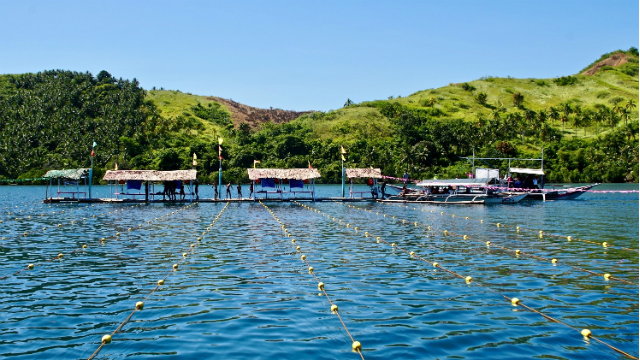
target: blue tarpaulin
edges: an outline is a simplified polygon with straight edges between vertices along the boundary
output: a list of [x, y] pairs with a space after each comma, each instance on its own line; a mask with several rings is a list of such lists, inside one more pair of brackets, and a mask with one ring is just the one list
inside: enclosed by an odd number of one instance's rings
[[140, 190], [142, 185], [142, 181], [140, 180], [127, 180], [127, 190], [133, 189], [136, 190]]
[[304, 183], [303, 180], [299, 180], [291, 179], [290, 178], [289, 183], [290, 188], [302, 188], [304, 187]]
[[264, 188], [275, 188], [275, 179], [271, 178], [263, 178], [265, 179], [261, 179], [261, 187]]

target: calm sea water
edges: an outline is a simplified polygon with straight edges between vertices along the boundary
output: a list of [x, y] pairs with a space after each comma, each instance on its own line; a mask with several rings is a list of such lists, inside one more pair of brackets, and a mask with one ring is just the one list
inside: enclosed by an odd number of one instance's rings
[[[593, 340], [585, 340], [578, 332], [508, 303], [500, 294], [521, 299], [523, 303], [580, 329], [588, 328], [601, 339], [638, 357], [638, 252], [549, 237], [538, 238], [538, 231], [638, 249], [639, 201], [637, 194], [586, 194], [574, 201], [528, 201], [513, 205], [441, 207], [423, 204], [404, 206], [365, 203], [343, 204], [330, 202], [304, 203], [360, 229], [356, 231], [293, 203], [266, 203], [294, 237], [340, 312], [353, 337], [361, 342], [365, 359], [508, 359], [531, 358], [574, 359], [618, 359], [625, 358]], [[1, 186], [0, 191], [0, 228], [5, 239], [0, 244], [0, 279], [0, 357], [14, 359], [86, 359], [99, 347], [101, 336], [112, 332], [155, 287], [223, 209], [224, 203], [199, 203], [180, 211], [185, 205], [157, 204], [134, 206], [123, 204], [41, 204], [46, 189], [38, 186]], [[164, 283], [100, 353], [98, 359], [213, 359], [360, 359], [351, 349], [351, 341], [325, 297], [318, 294], [317, 283], [274, 217], [259, 203], [231, 203], [208, 233]], [[383, 243], [376, 243], [375, 235], [486, 285], [491, 290], [468, 283]], [[560, 261], [557, 265], [487, 247], [485, 241]], [[610, 281], [574, 269], [571, 265], [628, 279], [636, 285]], [[340, 185], [318, 186], [319, 196], [339, 196]], [[638, 184], [602, 185], [596, 189], [638, 190]], [[108, 186], [94, 187], [94, 196], [109, 196]], [[441, 229], [469, 236], [469, 240], [443, 235]], [[212, 197], [212, 188], [200, 186], [201, 197]], [[36, 268], [13, 274], [33, 262]], [[517, 233], [514, 226], [536, 231]], [[497, 222], [513, 227], [496, 228]], [[375, 237], [363, 237], [365, 230]], [[52, 260], [61, 252], [64, 258]]]

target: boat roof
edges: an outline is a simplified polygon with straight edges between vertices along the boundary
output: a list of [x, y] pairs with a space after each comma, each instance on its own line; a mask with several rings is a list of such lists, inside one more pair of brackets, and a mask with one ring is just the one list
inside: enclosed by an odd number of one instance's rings
[[465, 179], [442, 179], [424, 180], [418, 183], [417, 186], [481, 186], [489, 184], [494, 178], [467, 178]]
[[51, 170], [50, 170], [42, 177], [52, 179], [65, 179], [78, 180], [87, 176], [89, 169], [85, 168], [80, 168], [76, 169]]
[[345, 171], [346, 177], [351, 178], [374, 178], [378, 179], [382, 178], [381, 169], [379, 168], [346, 168]]
[[538, 169], [522, 168], [511, 167], [509, 170], [510, 173], [526, 174], [541, 175], [545, 175], [544, 171], [542, 169]]
[[148, 181], [181, 181], [196, 180], [197, 176], [197, 170], [181, 170], [169, 171], [147, 170], [108, 170], [102, 179], [108, 181], [112, 180], [121, 181], [129, 180]]
[[247, 168], [248, 174], [250, 180], [254, 180], [266, 178], [285, 179], [305, 180], [317, 178], [320, 178], [321, 176], [318, 170], [314, 168], [305, 168], [283, 169], [262, 169]]

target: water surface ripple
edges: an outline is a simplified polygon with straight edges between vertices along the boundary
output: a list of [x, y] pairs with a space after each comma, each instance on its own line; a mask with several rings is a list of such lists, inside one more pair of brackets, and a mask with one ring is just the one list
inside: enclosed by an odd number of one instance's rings
[[[584, 339], [575, 331], [508, 303], [496, 292], [521, 299], [530, 306], [580, 329], [589, 328], [601, 339], [638, 357], [638, 253], [549, 237], [541, 239], [533, 232], [515, 232], [515, 226], [638, 249], [638, 194], [586, 194], [577, 201], [527, 202], [515, 205], [438, 207], [424, 204], [401, 206], [354, 202], [355, 208], [332, 202], [304, 203], [358, 228], [358, 233], [294, 203], [266, 203], [296, 240], [295, 246], [284, 234], [278, 222], [258, 203], [231, 203], [208, 234], [163, 285], [101, 351], [97, 359], [227, 358], [232, 359], [359, 359], [345, 331], [295, 249], [298, 244], [339, 310], [352, 336], [362, 343], [365, 359], [506, 359], [529, 358], [577, 359], [620, 359], [624, 357], [595, 342]], [[99, 347], [101, 336], [112, 332], [132, 311], [136, 302], [143, 300], [223, 208], [224, 204], [200, 203], [179, 211], [185, 205], [155, 204], [135, 206], [128, 204], [41, 204], [44, 187], [0, 186], [0, 228], [4, 236], [0, 248], [0, 291], [0, 357], [10, 359], [86, 359]], [[366, 231], [485, 284], [490, 290], [470, 284], [362, 234]], [[487, 241], [560, 261], [557, 266], [483, 245]], [[610, 281], [573, 269], [569, 264], [630, 280], [637, 285]], [[340, 186], [320, 186], [320, 193], [338, 195]], [[470, 236], [468, 240], [441, 234], [443, 229]], [[106, 197], [108, 187], [95, 187], [94, 191]], [[498, 222], [514, 226], [500, 229], [488, 224]], [[19, 271], [31, 263], [39, 264], [32, 270]]]

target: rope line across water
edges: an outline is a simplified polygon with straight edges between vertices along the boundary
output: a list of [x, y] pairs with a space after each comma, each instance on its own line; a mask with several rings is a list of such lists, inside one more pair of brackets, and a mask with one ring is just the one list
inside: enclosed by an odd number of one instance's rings
[[[464, 280], [469, 284], [476, 285], [499, 295], [509, 302], [514, 306], [520, 306], [532, 312], [540, 315], [549, 320], [563, 325], [569, 328], [580, 332], [584, 338], [592, 339], [629, 358], [638, 360], [638, 358], [619, 349], [597, 338], [587, 328], [581, 331], [577, 328], [562, 321], [554, 318], [540, 311], [530, 307], [523, 303], [520, 299], [507, 296], [474, 279], [470, 276], [464, 276], [452, 270], [446, 268], [434, 261], [426, 259], [418, 255], [399, 246], [395, 243], [390, 243], [380, 237], [376, 237], [377, 242], [383, 242], [389, 245], [394, 249], [397, 249], [410, 255], [410, 257], [432, 264], [432, 266], [443, 270], [448, 273]], [[298, 205], [308, 210], [315, 212], [335, 221], [335, 217], [332, 217], [316, 209], [298, 202], [293, 201]], [[337, 220], [338, 224], [342, 225], [355, 231], [357, 236], [358, 227], [353, 226], [348, 223], [344, 224], [341, 220]], [[364, 236], [368, 239], [369, 233], [365, 231]]]
[[[475, 240], [473, 241], [485, 244], [491, 251], [491, 247], [496, 247], [508, 252], [512, 253], [517, 256], [525, 256], [537, 260], [550, 263], [555, 267], [560, 261], [556, 258], [550, 259], [539, 255], [535, 255], [528, 252], [524, 252], [518, 249], [512, 249], [489, 241], [485, 242], [480, 240]], [[613, 280], [631, 285], [637, 285], [637, 284], [623, 278], [613, 276], [609, 273], [601, 273], [583, 268], [570, 262], [566, 261], [565, 262], [568, 266], [575, 270], [587, 273], [593, 276], [604, 278], [605, 281]], [[442, 232], [452, 236], [456, 236], [466, 240], [472, 240], [471, 236], [456, 233], [448, 230], [441, 229]], [[412, 222], [404, 219], [397, 219], [394, 215], [390, 220], [394, 220], [411, 223], [415, 224], [415, 226], [422, 225], [427, 226], [428, 230], [436, 230], [432, 226], [416, 222]], [[340, 204], [358, 210], [366, 211], [368, 210], [356, 206], [339, 203]], [[497, 229], [504, 225], [497, 223]], [[384, 213], [383, 217], [388, 218]], [[441, 216], [446, 213], [441, 212]], [[451, 216], [454, 218], [457, 216], [453, 215]], [[377, 211], [375, 214], [380, 215]], [[469, 219], [466, 216], [465, 219]]]
[[[202, 240], [199, 236], [196, 243], [192, 243], [187, 251], [183, 252], [181, 258], [173, 265], [171, 270], [160, 280], [159, 279], [156, 285], [147, 295], [143, 300], [136, 303], [134, 309], [120, 325], [112, 332], [103, 336], [99, 346], [91, 355], [88, 359], [89, 360], [93, 359], [101, 350], [105, 345], [110, 343], [114, 335], [132, 318], [136, 311], [141, 311], [144, 306], [144, 302], [161, 287], [169, 276], [178, 270], [179, 266], [187, 257], [188, 253], [193, 252], [197, 244]], [[210, 231], [210, 227], [214, 225], [230, 203], [228, 201], [223, 208], [218, 214], [213, 221], [207, 228], [206, 232]], [[194, 205], [192, 204], [188, 206]]]
[[[292, 239], [291, 243], [296, 246], [296, 251], [302, 254], [301, 259], [307, 266], [309, 273], [318, 282], [318, 290], [323, 293], [330, 305], [331, 312], [338, 316], [339, 320], [352, 342], [352, 350], [358, 353], [362, 360], [364, 360], [364, 357], [362, 353], [361, 343], [355, 340], [346, 325], [341, 316], [337, 305], [333, 303], [333, 302], [325, 289], [325, 284], [317, 277], [313, 267], [311, 266], [306, 257], [302, 252], [301, 247], [295, 243], [296, 239]], [[268, 211], [281, 226], [285, 234], [285, 237], [291, 237], [286, 227], [270, 208], [260, 201], [258, 202]]]

